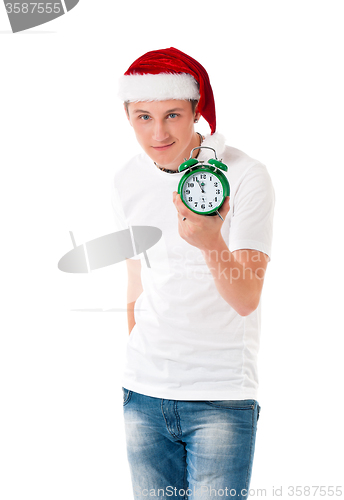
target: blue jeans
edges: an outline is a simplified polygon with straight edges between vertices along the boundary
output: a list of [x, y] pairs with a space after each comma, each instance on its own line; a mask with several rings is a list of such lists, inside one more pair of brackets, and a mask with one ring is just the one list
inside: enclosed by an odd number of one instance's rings
[[143, 395], [123, 388], [123, 405], [127, 452], [135, 500], [147, 498], [167, 499], [172, 498], [184, 499], [235, 498], [236, 500], [247, 499], [251, 476], [257, 426], [260, 408], [256, 400], [189, 401], [162, 399]]

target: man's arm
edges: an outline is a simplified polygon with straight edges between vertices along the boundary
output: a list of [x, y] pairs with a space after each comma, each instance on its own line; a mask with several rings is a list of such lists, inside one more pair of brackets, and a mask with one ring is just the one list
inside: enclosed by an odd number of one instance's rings
[[143, 290], [141, 279], [141, 260], [127, 259], [128, 280], [127, 295], [127, 313], [129, 336], [135, 324], [134, 309], [135, 304], [138, 297], [139, 297]]
[[219, 242], [214, 244], [212, 250], [203, 250], [202, 253], [209, 268], [213, 276], [215, 284], [220, 294], [224, 299], [230, 305], [242, 316], [246, 316], [253, 312], [258, 306], [261, 294], [266, 270], [269, 259], [267, 255], [256, 250], [247, 249], [230, 252], [222, 237]]
[[[220, 295], [242, 316], [247, 316], [258, 307], [263, 285], [264, 277], [269, 258], [264, 253], [254, 250], [239, 250], [231, 253], [224, 240], [220, 231], [223, 222], [218, 216], [210, 217], [197, 214], [188, 209], [181, 200], [179, 193], [173, 192], [173, 200], [178, 212], [178, 227], [180, 236], [187, 242], [200, 249], [211, 272]], [[229, 211], [229, 196], [218, 211], [224, 220]]]

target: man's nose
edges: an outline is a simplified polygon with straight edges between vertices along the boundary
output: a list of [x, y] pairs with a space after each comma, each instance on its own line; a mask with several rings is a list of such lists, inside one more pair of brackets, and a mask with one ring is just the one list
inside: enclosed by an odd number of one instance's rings
[[161, 120], [156, 120], [154, 124], [153, 135], [153, 139], [159, 142], [161, 142], [167, 139], [169, 135], [168, 130], [168, 128], [165, 122]]

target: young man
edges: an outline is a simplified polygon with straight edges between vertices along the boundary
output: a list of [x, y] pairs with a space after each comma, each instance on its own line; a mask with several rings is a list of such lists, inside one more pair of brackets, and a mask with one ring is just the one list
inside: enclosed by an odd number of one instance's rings
[[[120, 97], [124, 101], [126, 114], [143, 151], [115, 173], [112, 200], [119, 227], [124, 229], [131, 226], [153, 226], [162, 230], [162, 239], [148, 251], [149, 266], [142, 254], [128, 260], [128, 311], [129, 337], [123, 385], [123, 400], [127, 450], [135, 499], [145, 497], [191, 498], [204, 499], [222, 497], [247, 498], [252, 468], [257, 422], [259, 416], [257, 363], [260, 329], [260, 299], [265, 273], [271, 250], [274, 191], [265, 166], [238, 150], [225, 145], [223, 137], [216, 132], [215, 104], [208, 74], [198, 62], [175, 48], [147, 52], [133, 63], [120, 81]], [[219, 159], [228, 166], [227, 177], [232, 191], [218, 212], [222, 217], [198, 215], [186, 207], [177, 192], [178, 183], [183, 174], [177, 171], [179, 166], [192, 150], [200, 145], [214, 148]], [[210, 124], [211, 134], [205, 138], [193, 129], [201, 115]], [[213, 157], [211, 150], [197, 148], [193, 154], [203, 161]]]

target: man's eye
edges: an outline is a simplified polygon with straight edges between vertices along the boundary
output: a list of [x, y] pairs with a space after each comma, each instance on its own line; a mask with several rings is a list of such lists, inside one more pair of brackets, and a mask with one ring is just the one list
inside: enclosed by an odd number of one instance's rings
[[146, 121], [150, 118], [149, 115], [140, 115], [140, 119], [144, 120], [145, 121]]
[[178, 116], [176, 113], [170, 113], [169, 116], [170, 118], [174, 118]]

